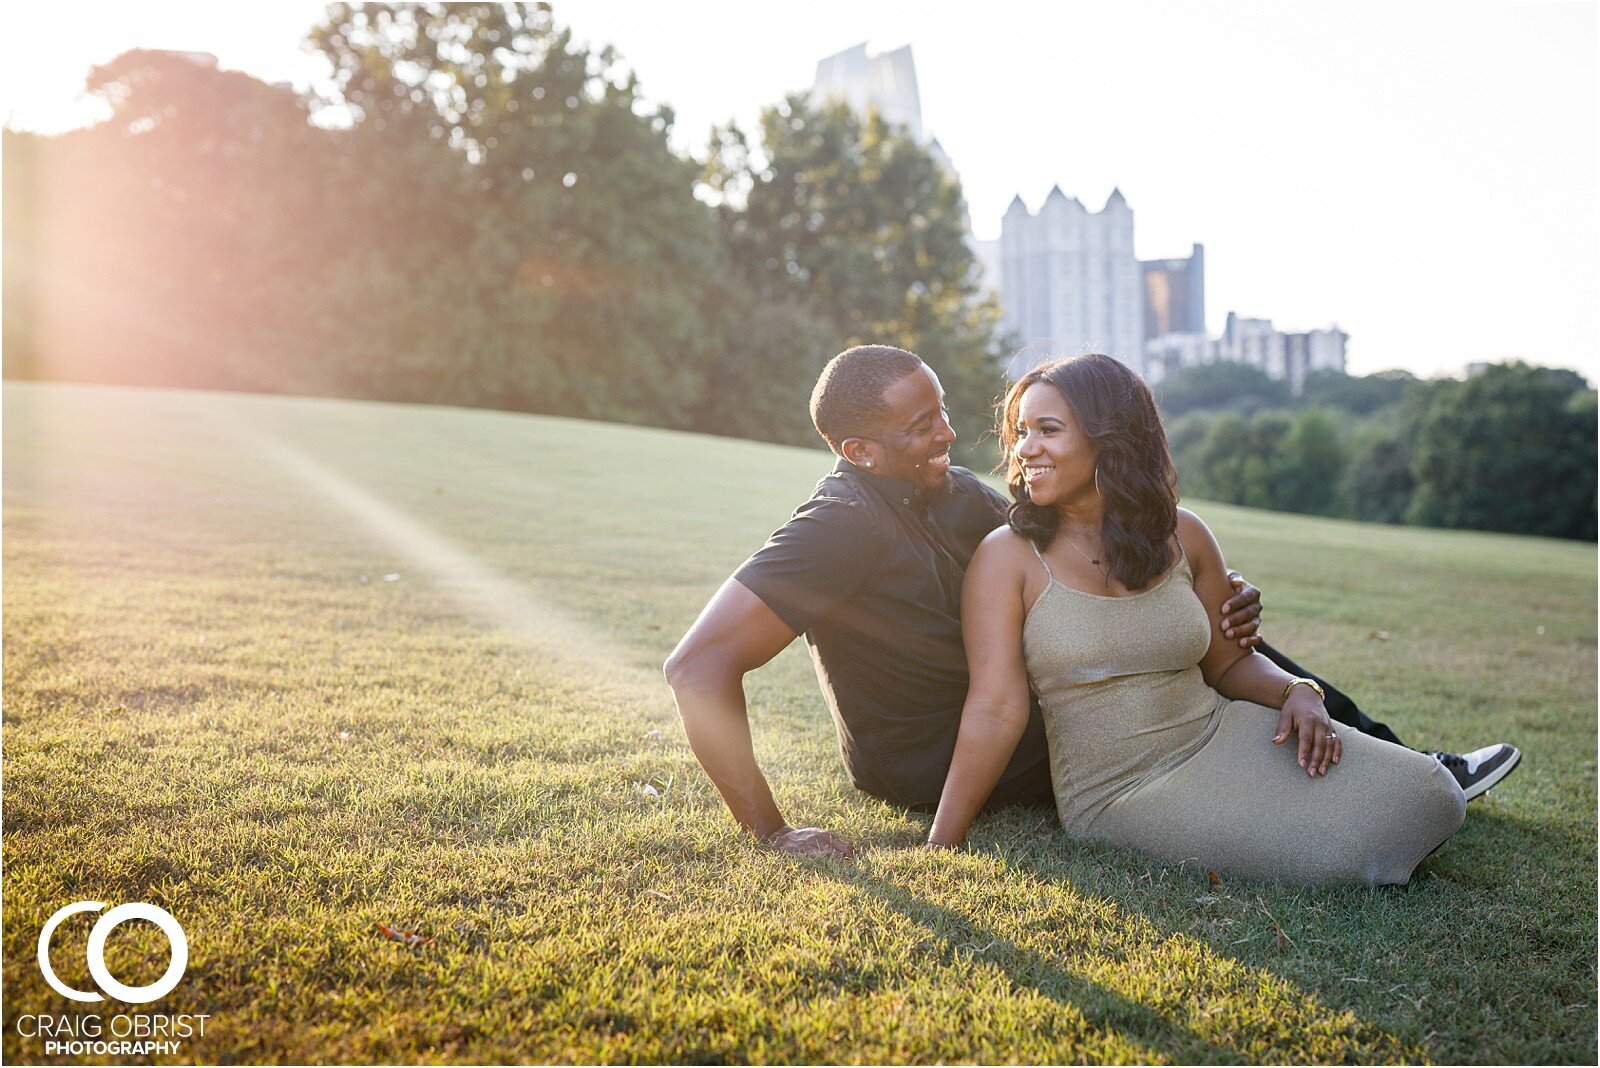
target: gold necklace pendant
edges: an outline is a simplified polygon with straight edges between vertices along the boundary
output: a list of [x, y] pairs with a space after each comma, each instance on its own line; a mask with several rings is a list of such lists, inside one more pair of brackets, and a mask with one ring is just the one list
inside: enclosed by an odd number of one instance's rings
[[1071, 538], [1063, 533], [1062, 537], [1077, 551], [1087, 560], [1098, 569], [1102, 564], [1102, 559], [1091, 556], [1088, 552], [1084, 550]]

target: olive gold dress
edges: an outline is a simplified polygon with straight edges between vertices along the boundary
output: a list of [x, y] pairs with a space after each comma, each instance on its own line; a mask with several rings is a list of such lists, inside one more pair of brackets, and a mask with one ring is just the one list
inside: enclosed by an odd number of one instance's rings
[[1272, 745], [1280, 712], [1251, 702], [1225, 699], [1207, 685], [1198, 666], [1210, 643], [1211, 619], [1195, 592], [1189, 563], [1182, 552], [1176, 566], [1153, 586], [1131, 595], [1104, 598], [1057, 583], [1041, 556], [1050, 583], [1026, 614], [1022, 642], [1028, 675], [1044, 713], [1058, 813], [1068, 835], [1136, 849], [1168, 862], [1247, 878], [1295, 883], [1404, 884], [1420, 861], [1452, 835], [1464, 821], [1465, 799], [1455, 779], [1434, 758], [1337, 726], [1343, 745], [1341, 762], [1314, 779], [1297, 763], [1297, 737]]

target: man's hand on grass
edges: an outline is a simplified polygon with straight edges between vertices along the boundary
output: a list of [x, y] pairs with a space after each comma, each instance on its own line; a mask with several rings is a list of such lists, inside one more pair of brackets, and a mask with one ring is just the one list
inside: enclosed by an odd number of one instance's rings
[[797, 829], [786, 826], [762, 839], [763, 843], [774, 850], [802, 856], [835, 856], [847, 859], [853, 856], [853, 849], [847, 840], [821, 828], [805, 828]]
[[1248, 649], [1260, 644], [1262, 640], [1258, 633], [1261, 611], [1261, 591], [1249, 583], [1237, 572], [1230, 569], [1226, 574], [1236, 593], [1221, 608], [1222, 619], [1219, 625], [1225, 637], [1231, 640], [1237, 639], [1239, 646]]

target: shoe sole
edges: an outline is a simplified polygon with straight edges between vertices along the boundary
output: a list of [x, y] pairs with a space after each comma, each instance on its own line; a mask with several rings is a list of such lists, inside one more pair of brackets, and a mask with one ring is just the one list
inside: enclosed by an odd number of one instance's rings
[[1506, 778], [1520, 763], [1522, 756], [1520, 750], [1513, 750], [1512, 757], [1494, 771], [1473, 785], [1471, 792], [1464, 791], [1465, 799], [1469, 802], [1481, 796]]

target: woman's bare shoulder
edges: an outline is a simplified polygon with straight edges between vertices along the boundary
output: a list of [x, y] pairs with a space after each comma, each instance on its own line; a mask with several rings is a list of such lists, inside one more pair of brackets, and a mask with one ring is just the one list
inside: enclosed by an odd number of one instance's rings
[[1023, 564], [1033, 559], [1030, 543], [1008, 526], [1002, 526], [990, 532], [979, 545], [969, 565], [969, 572], [980, 571], [989, 575], [1015, 574], [1020, 572]]
[[1204, 521], [1192, 510], [1179, 506], [1176, 510], [1177, 522], [1177, 531], [1181, 537], [1187, 537], [1203, 531], [1209, 534], [1209, 530]]
[[1031, 546], [1027, 539], [1008, 526], [1001, 526], [990, 532], [979, 545], [977, 553], [1003, 559], [1019, 554], [1031, 557]]
[[1179, 541], [1191, 564], [1191, 569], [1197, 573], [1202, 569], [1221, 562], [1220, 548], [1205, 522], [1194, 511], [1179, 507], [1177, 511], [1177, 534]]

